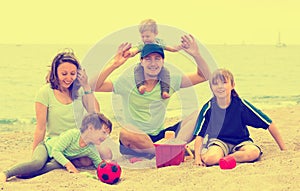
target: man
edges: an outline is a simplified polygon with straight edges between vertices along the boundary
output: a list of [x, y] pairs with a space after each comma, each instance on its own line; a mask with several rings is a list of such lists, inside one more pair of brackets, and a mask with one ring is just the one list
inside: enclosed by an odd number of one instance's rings
[[[153, 156], [155, 152], [153, 143], [163, 138], [165, 131], [172, 131], [176, 132], [176, 138], [188, 142], [192, 140], [192, 135], [195, 125], [197, 117], [197, 112], [195, 112], [172, 127], [164, 128], [165, 110], [169, 100], [162, 100], [160, 96], [161, 91], [158, 76], [164, 63], [165, 54], [162, 48], [156, 44], [146, 44], [141, 52], [141, 64], [144, 70], [144, 74], [146, 90], [145, 94], [141, 95], [136, 88], [134, 78], [134, 73], [125, 72], [114, 82], [107, 80], [108, 76], [119, 67], [125, 63], [130, 56], [131, 43], [124, 43], [119, 46], [117, 53], [108, 65], [100, 74], [97, 81], [95, 89], [96, 92], [112, 92], [121, 95], [124, 109], [125, 121], [120, 132], [120, 152], [123, 154], [129, 154], [139, 156], [145, 156], [145, 153]], [[208, 66], [201, 56], [196, 41], [192, 35], [185, 35], [181, 37], [182, 43], [182, 49], [194, 58], [197, 66], [196, 72], [192, 74], [186, 75], [171, 74], [170, 95], [182, 88], [186, 88], [205, 81], [209, 79], [210, 72]]]

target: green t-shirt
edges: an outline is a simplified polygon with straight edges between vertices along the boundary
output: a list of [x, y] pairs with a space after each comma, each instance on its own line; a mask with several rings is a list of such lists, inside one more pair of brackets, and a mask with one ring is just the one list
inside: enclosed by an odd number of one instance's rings
[[42, 86], [36, 95], [35, 102], [38, 102], [44, 105], [48, 108], [47, 124], [46, 133], [46, 138], [51, 138], [59, 135], [63, 132], [69, 129], [78, 128], [81, 126], [81, 122], [85, 111], [82, 102], [82, 89], [80, 89], [78, 98], [69, 104], [63, 104], [57, 100], [54, 94], [54, 91], [49, 83]]
[[[118, 105], [118, 107], [122, 107], [123, 112], [119, 118], [125, 120], [121, 122], [123, 126], [132, 125], [136, 127], [140, 130], [150, 135], [157, 135], [160, 131], [164, 129], [164, 125], [166, 110], [168, 104], [170, 99], [161, 99], [161, 90], [159, 81], [151, 92], [145, 92], [142, 96], [138, 91], [134, 80], [134, 76], [133, 67], [128, 68], [121, 76], [113, 82], [114, 89], [114, 93], [121, 95], [122, 103], [124, 105]], [[170, 95], [179, 90], [181, 84], [182, 76], [178, 74], [174, 74], [173, 75], [171, 71], [170, 78], [171, 78], [170, 85]]]
[[57, 162], [64, 166], [68, 161], [73, 159], [78, 158], [85, 156], [89, 157], [93, 162], [94, 166], [97, 168], [100, 162], [102, 161], [97, 150], [95, 145], [91, 144], [88, 145], [82, 148], [79, 145], [80, 136], [81, 134], [79, 129], [71, 129], [69, 130], [64, 132], [59, 136], [46, 140], [45, 142], [47, 149], [49, 157], [53, 157]]

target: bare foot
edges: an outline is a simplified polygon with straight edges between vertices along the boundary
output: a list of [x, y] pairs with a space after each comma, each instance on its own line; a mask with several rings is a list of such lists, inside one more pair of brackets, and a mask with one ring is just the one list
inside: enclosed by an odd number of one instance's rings
[[3, 183], [7, 181], [7, 179], [6, 175], [2, 172], [0, 174], [0, 183]]
[[138, 90], [139, 90], [140, 94], [144, 94], [146, 90], [146, 86], [145, 85], [141, 85]]
[[162, 98], [165, 99], [171, 98], [170, 97], [169, 93], [165, 92], [162, 93]]
[[129, 159], [130, 163], [135, 163], [141, 161], [143, 161], [143, 159], [138, 157], [133, 157]]

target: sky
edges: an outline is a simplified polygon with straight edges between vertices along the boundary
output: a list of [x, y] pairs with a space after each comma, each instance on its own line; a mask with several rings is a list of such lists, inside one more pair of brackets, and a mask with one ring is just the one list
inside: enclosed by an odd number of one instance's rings
[[280, 33], [281, 41], [287, 44], [300, 44], [300, 0], [184, 0], [179, 2], [172, 0], [153, 0], [149, 1], [133, 0], [124, 1], [120, 0], [87, 0], [83, 1], [67, 0], [53, 0], [49, 1], [33, 0], [10, 0], [8, 1], [1, 1], [0, 12], [0, 44], [33, 44], [48, 43], [55, 44], [60, 43], [83, 44], [89, 44], [97, 42], [106, 36], [112, 33], [125, 28], [138, 25], [144, 19], [151, 18], [161, 25], [166, 25], [178, 28], [194, 35], [204, 43], [209, 44], [276, 44]]

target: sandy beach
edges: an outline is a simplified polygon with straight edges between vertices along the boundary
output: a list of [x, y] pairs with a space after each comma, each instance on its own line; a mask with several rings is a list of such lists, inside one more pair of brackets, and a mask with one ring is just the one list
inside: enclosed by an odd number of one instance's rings
[[[267, 130], [250, 128], [251, 136], [256, 143], [261, 146], [264, 153], [259, 161], [254, 163], [238, 164], [237, 167], [231, 170], [221, 170], [219, 166], [207, 167], [200, 167], [193, 165], [193, 160], [186, 161], [177, 166], [173, 166], [161, 168], [146, 168], [136, 169], [125, 167], [122, 168], [121, 180], [115, 185], [107, 185], [94, 178], [90, 177], [83, 173], [75, 174], [71, 174], [62, 169], [52, 171], [46, 174], [30, 179], [22, 179], [12, 178], [7, 182], [0, 185], [0, 190], [15, 191], [15, 190], [30, 191], [55, 191], [64, 190], [68, 191], [105, 190], [189, 190], [225, 190], [229, 191], [244, 190], [268, 190], [272, 191], [283, 190], [300, 190], [300, 144], [299, 140], [300, 134], [300, 105], [264, 110], [273, 120], [277, 124], [288, 148], [288, 151], [280, 151], [277, 145]], [[31, 151], [31, 145], [33, 137], [33, 132], [14, 131], [0, 133], [0, 171], [14, 164], [30, 159]], [[117, 140], [118, 130], [116, 123], [111, 138]], [[80, 171], [89, 173], [95, 175], [96, 169], [80, 169]], [[193, 148], [193, 142], [189, 145]]]

